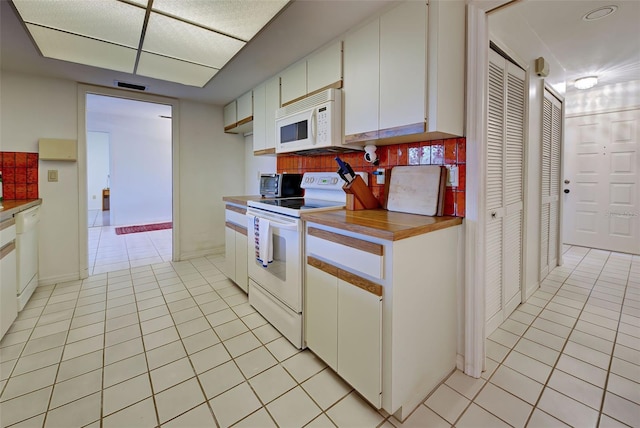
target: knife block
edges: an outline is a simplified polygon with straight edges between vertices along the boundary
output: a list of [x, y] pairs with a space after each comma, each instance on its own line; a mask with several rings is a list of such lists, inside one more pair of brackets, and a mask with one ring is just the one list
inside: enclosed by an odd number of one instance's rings
[[356, 175], [356, 178], [350, 183], [344, 185], [343, 189], [347, 195], [346, 202], [346, 209], [349, 210], [375, 209], [380, 207], [380, 204], [360, 175]]

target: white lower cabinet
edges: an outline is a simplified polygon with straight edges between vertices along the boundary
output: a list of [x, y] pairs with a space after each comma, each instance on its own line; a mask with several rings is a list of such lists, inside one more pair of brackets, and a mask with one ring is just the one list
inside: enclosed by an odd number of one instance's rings
[[248, 249], [246, 219], [246, 209], [232, 204], [227, 204], [225, 212], [225, 263], [223, 267], [223, 273], [230, 279], [246, 292], [248, 292]]
[[394, 241], [388, 241], [307, 221], [306, 230], [305, 296], [304, 317], [306, 346], [374, 406], [404, 420], [456, 366], [458, 325], [457, 308], [459, 225]]
[[16, 235], [16, 228], [14, 218], [0, 222], [0, 340], [10, 327], [17, 316], [18, 308], [16, 293], [17, 293], [17, 272], [16, 247], [15, 243]]

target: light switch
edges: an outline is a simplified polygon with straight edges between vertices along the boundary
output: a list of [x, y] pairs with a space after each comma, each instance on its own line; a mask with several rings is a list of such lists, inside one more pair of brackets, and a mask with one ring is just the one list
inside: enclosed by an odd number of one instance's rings
[[446, 185], [450, 187], [456, 187], [459, 185], [458, 172], [458, 167], [455, 165], [446, 165], [446, 166], [448, 170], [447, 179], [447, 183]]
[[48, 181], [51, 182], [57, 182], [58, 180], [58, 170], [48, 170]]

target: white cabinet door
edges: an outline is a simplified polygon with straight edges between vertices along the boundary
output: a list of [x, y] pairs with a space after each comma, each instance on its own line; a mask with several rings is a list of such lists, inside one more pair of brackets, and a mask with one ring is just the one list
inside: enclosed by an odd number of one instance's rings
[[236, 99], [225, 106], [223, 110], [223, 114], [224, 118], [223, 119], [225, 131], [234, 127], [237, 122], [237, 104]]
[[337, 277], [308, 264], [306, 264], [305, 312], [305, 334], [307, 346], [333, 369], [337, 371], [338, 365], [338, 325], [338, 296]]
[[266, 127], [267, 123], [266, 112], [266, 82], [264, 82], [253, 89], [253, 101], [254, 105], [253, 120], [253, 148], [254, 152], [264, 150], [266, 146]]
[[281, 89], [281, 101], [283, 105], [291, 102], [305, 96], [307, 93], [307, 65], [306, 61], [301, 61], [284, 70], [280, 75]]
[[342, 42], [338, 41], [309, 57], [307, 61], [307, 92], [310, 93], [332, 85], [342, 80]]
[[375, 20], [345, 37], [344, 44], [344, 81], [345, 135], [359, 134], [378, 130], [378, 107], [380, 103], [379, 95], [380, 81], [379, 69], [380, 59], [379, 20]]
[[371, 293], [340, 279], [338, 283], [338, 373], [348, 382], [364, 397], [377, 408], [381, 408], [382, 374], [382, 345], [381, 341], [382, 323], [382, 306], [381, 297]]
[[278, 77], [274, 77], [266, 82], [265, 93], [265, 113], [266, 121], [265, 130], [266, 134], [265, 145], [265, 149], [273, 149], [273, 153], [275, 153], [276, 130], [275, 123], [276, 112], [280, 106], [280, 80]]
[[398, 127], [414, 124], [424, 125], [426, 113], [426, 45], [427, 7], [425, 2], [417, 1], [408, 1], [403, 3], [381, 16], [380, 21], [380, 69], [379, 130]]
[[253, 115], [253, 92], [249, 91], [237, 99], [237, 122], [241, 122], [251, 120]]
[[248, 294], [248, 248], [247, 235], [237, 231], [235, 233], [235, 283]]
[[17, 316], [18, 303], [16, 295], [17, 285], [16, 266], [16, 255], [15, 242], [3, 247], [3, 251], [0, 252], [0, 340], [10, 327]]
[[227, 226], [225, 228], [225, 260], [223, 274], [233, 281], [235, 281], [236, 249], [236, 233], [234, 228]]

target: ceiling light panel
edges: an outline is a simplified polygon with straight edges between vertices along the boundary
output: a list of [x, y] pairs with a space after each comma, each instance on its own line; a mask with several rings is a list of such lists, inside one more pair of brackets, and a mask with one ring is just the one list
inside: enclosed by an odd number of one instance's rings
[[134, 48], [138, 47], [145, 15], [145, 9], [114, 0], [89, 1], [85, 0], [14, 0], [13, 2], [22, 18], [25, 22], [114, 43]]
[[143, 51], [155, 53], [212, 67], [219, 69], [235, 55], [246, 43], [181, 21], [180, 21], [155, 13], [151, 13], [142, 48]]
[[152, 9], [186, 20], [243, 40], [248, 41], [265, 25], [287, 4], [289, 0], [218, 0], [214, 1], [208, 0], [154, 0]]
[[75, 35], [30, 24], [26, 24], [28, 29], [43, 55], [47, 57], [103, 68], [132, 73], [134, 68], [137, 50], [132, 49]]
[[202, 87], [217, 73], [217, 69], [207, 67], [157, 55], [145, 52], [142, 52], [138, 64], [137, 74], [158, 79], [170, 81], [192, 86]]

